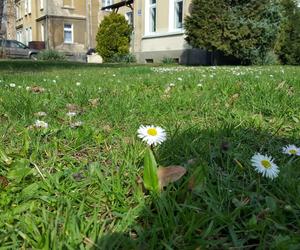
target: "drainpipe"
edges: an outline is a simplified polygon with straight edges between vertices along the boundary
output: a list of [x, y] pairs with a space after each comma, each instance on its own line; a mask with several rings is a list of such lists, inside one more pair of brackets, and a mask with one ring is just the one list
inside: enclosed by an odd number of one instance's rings
[[90, 29], [90, 18], [91, 0], [86, 0], [86, 22], [87, 38], [87, 49], [89, 49], [91, 45], [90, 44], [90, 32], [91, 34]]
[[49, 49], [49, 39], [48, 24], [48, 0], [45, 0], [45, 11], [46, 23], [45, 27], [46, 25], [46, 29], [45, 32], [46, 30], [45, 34], [46, 32], [45, 36], [46, 40], [45, 38], [46, 42], [46, 49]]

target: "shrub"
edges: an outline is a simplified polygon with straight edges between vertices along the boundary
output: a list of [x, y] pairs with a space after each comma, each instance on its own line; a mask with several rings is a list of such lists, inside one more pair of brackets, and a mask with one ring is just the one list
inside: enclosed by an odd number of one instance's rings
[[130, 53], [129, 53], [125, 55], [120, 55], [116, 54], [114, 55], [110, 58], [106, 60], [106, 62], [115, 63], [136, 63], [136, 58], [134, 54]]
[[38, 60], [51, 61], [62, 61], [66, 60], [65, 55], [62, 53], [55, 50], [43, 50], [45, 51], [41, 51], [38, 55]]
[[300, 8], [297, 7], [297, 3], [293, 0], [282, 0], [283, 12], [284, 20], [281, 26], [279, 35], [275, 46], [275, 50], [280, 60], [284, 64], [300, 65]]
[[258, 59], [263, 61], [268, 52], [273, 49], [279, 29], [278, 28], [281, 20], [280, 11], [280, 6], [276, 1], [270, 0], [255, 0], [245, 1], [223, 0], [192, 0], [192, 6], [191, 15], [186, 17], [185, 24], [187, 38], [186, 39], [191, 46], [198, 48], [207, 49], [210, 51], [221, 51], [226, 55], [233, 56], [239, 59], [245, 64], [252, 63]]
[[125, 56], [129, 54], [130, 38], [132, 31], [132, 27], [129, 25], [124, 16], [116, 13], [112, 13], [108, 16], [105, 16], [103, 21], [99, 24], [98, 32], [96, 38], [97, 43], [96, 50], [102, 57], [104, 61], [110, 61], [114, 57], [119, 57]]

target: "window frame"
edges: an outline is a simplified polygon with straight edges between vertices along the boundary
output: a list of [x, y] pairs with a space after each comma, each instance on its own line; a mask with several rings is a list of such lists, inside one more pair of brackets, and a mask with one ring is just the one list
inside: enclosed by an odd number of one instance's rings
[[[73, 44], [74, 42], [74, 35], [73, 31], [74, 33], [74, 28], [72, 23], [64, 23], [63, 29], [64, 33], [64, 43], [67, 44]], [[66, 38], [65, 34], [66, 30], [67, 32], [71, 32], [71, 40], [70, 42], [65, 40], [67, 39]], [[71, 28], [66, 28], [65, 26], [67, 25], [71, 25]]]
[[31, 0], [27, 0], [28, 2], [28, 14], [31, 14], [32, 10], [32, 1]]
[[45, 41], [45, 34], [44, 23], [41, 23], [40, 32], [41, 30], [41, 41]]

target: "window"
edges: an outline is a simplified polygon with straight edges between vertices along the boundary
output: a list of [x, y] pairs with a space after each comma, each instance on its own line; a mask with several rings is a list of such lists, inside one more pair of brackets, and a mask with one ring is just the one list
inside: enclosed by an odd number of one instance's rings
[[41, 24], [41, 41], [45, 41], [44, 34], [44, 24]]
[[28, 13], [28, 0], [26, 0], [24, 1], [25, 9], [25, 15], [29, 14]]
[[15, 7], [16, 13], [16, 18], [18, 21], [19, 17], [19, 7], [17, 6]]
[[73, 25], [71, 24], [64, 24], [64, 43], [73, 43]]
[[169, 31], [175, 31], [182, 30], [183, 28], [183, 0], [169, 0]]
[[29, 27], [25, 29], [25, 44], [28, 45], [28, 43], [32, 41], [32, 29], [33, 28]]
[[156, 32], [156, 13], [157, 15], [156, 10], [156, 0], [150, 0], [149, 11], [150, 9], [150, 20], [149, 25], [150, 23], [149, 31], [152, 32]]
[[113, 4], [113, 0], [102, 0], [102, 7], [105, 7]]
[[32, 40], [32, 28], [30, 26], [29, 31], [29, 38], [28, 42], [31, 42]]
[[125, 16], [125, 18], [128, 22], [128, 24], [133, 25], [133, 12], [131, 11], [132, 12], [127, 12]]
[[31, 14], [31, 0], [28, 0], [28, 13]]
[[175, 19], [174, 26], [175, 29], [182, 29], [183, 27], [183, 0], [175, 0], [174, 7], [174, 12], [175, 16], [174, 14]]
[[22, 31], [21, 29], [17, 31], [17, 41], [22, 42], [23, 42], [23, 29]]
[[30, 14], [31, 14], [31, 0], [27, 0], [23, 1], [25, 2], [25, 15]]
[[44, 7], [44, 0], [40, 0], [40, 9], [42, 10]]

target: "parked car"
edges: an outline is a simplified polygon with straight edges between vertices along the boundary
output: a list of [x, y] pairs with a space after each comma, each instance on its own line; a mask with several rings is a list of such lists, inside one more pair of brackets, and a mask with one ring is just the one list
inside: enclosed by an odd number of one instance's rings
[[10, 58], [28, 59], [37, 60], [37, 54], [38, 56], [39, 51], [34, 49], [30, 49], [29, 47], [22, 43], [18, 41], [14, 40], [8, 40], [0, 39], [0, 49], [4, 51], [7, 57]]

